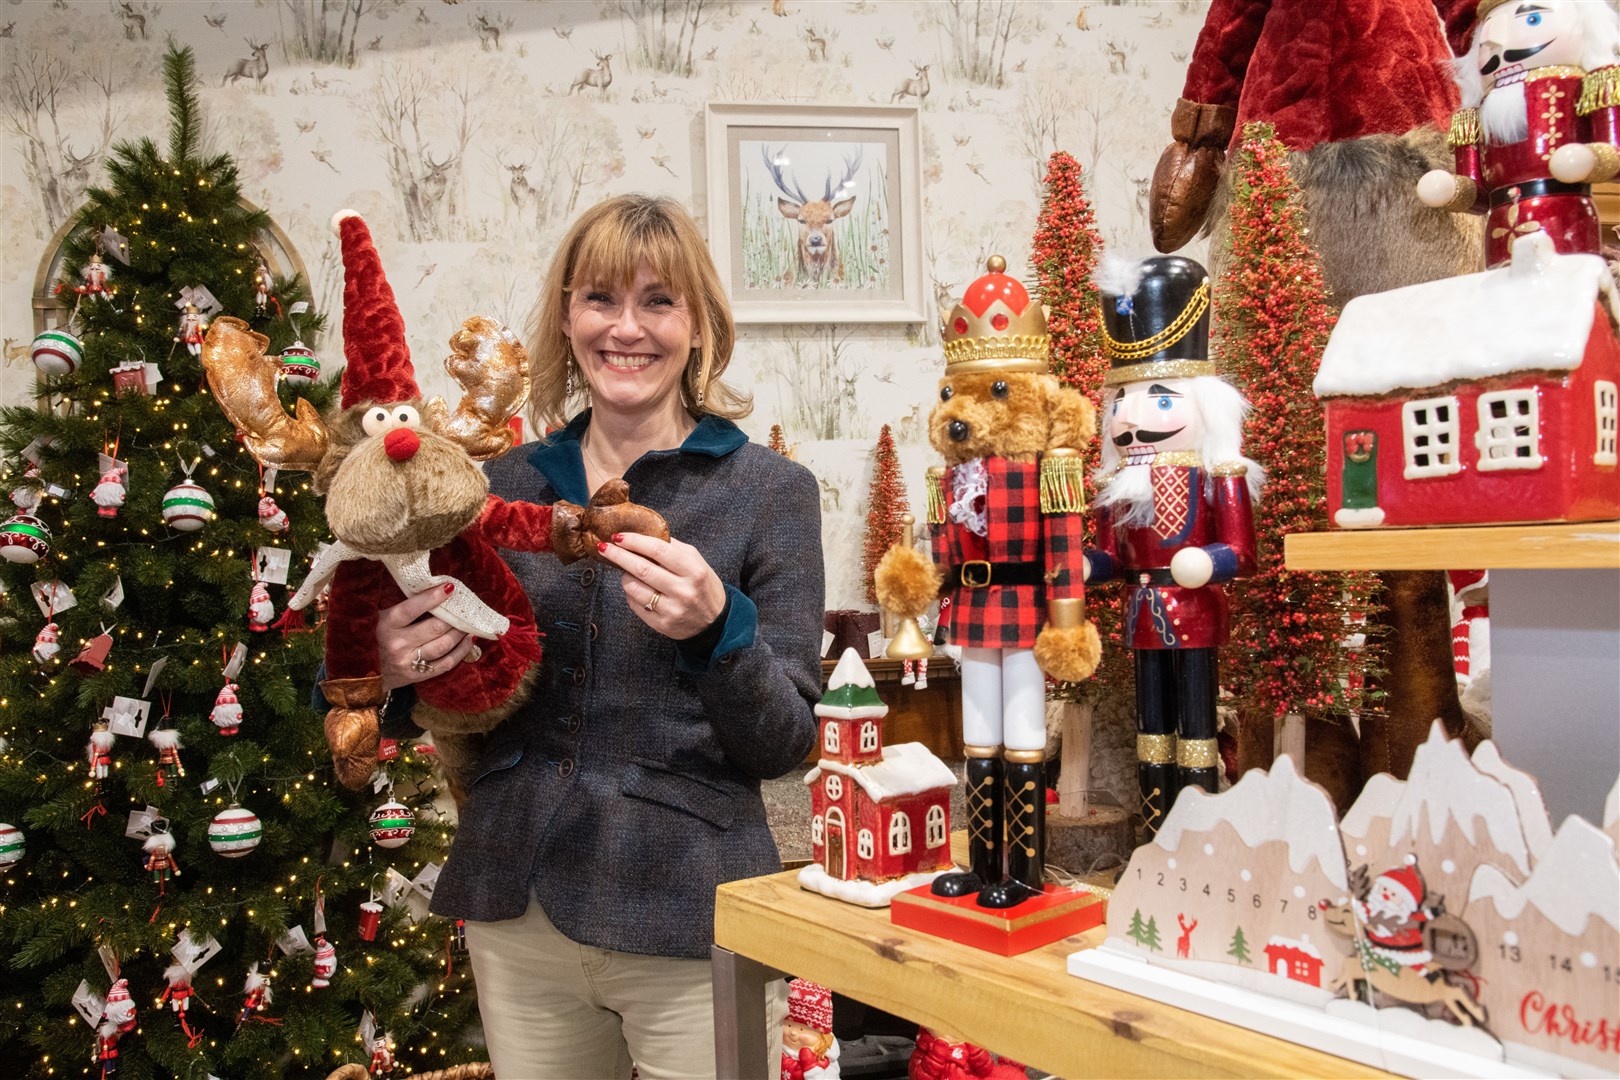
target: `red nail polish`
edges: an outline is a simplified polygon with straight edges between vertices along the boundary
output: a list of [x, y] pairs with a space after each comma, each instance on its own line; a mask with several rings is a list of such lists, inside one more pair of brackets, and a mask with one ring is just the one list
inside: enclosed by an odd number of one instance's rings
[[599, 542], [597, 546], [599, 553], [604, 553], [607, 549], [609, 543], [605, 542]]
[[619, 544], [623, 542], [624, 537], [622, 533], [617, 533], [612, 536], [612, 543]]
[[455, 587], [453, 582], [444, 584], [444, 591], [447, 595], [453, 592]]

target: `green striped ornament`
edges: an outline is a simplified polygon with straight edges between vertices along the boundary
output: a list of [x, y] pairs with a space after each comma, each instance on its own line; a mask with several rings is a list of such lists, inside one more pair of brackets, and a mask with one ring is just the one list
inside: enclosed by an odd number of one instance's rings
[[226, 858], [237, 858], [245, 855], [259, 845], [262, 834], [261, 821], [253, 812], [234, 804], [214, 816], [208, 830], [209, 844], [216, 853]]
[[208, 492], [189, 478], [168, 490], [163, 497], [161, 513], [164, 523], [177, 530], [188, 532], [198, 531], [214, 519], [214, 501]]
[[414, 814], [409, 808], [391, 799], [374, 810], [370, 817], [370, 834], [374, 843], [385, 849], [399, 848], [409, 841], [414, 832]]
[[72, 374], [83, 360], [83, 345], [79, 338], [64, 330], [54, 329], [42, 332], [33, 341], [31, 351], [32, 360], [40, 374], [47, 376], [58, 376]]
[[280, 377], [282, 382], [289, 387], [300, 388], [316, 381], [320, 374], [320, 364], [314, 353], [301, 340], [297, 340], [283, 352], [281, 358]]
[[25, 564], [33, 563], [48, 553], [50, 548], [50, 533], [43, 521], [33, 515], [19, 514], [13, 516], [0, 525], [0, 556], [11, 562]]
[[9, 824], [0, 823], [0, 866], [10, 866], [20, 861], [25, 853], [25, 837], [21, 830]]

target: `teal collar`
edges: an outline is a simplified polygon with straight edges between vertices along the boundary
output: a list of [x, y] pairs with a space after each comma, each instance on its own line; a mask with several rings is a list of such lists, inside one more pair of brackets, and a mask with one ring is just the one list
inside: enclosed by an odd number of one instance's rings
[[[547, 480], [560, 498], [583, 505], [589, 501], [580, 441], [589, 424], [591, 412], [587, 409], [576, 416], [565, 426], [536, 443], [528, 455], [528, 460]], [[627, 476], [645, 461], [677, 454], [691, 454], [718, 459], [729, 455], [747, 442], [747, 437], [732, 421], [706, 414], [677, 449], [647, 452], [627, 472]]]

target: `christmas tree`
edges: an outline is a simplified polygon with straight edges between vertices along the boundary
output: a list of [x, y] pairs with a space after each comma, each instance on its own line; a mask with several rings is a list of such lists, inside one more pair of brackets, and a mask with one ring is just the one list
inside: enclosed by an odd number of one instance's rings
[[784, 456], [789, 456], [789, 448], [786, 442], [784, 433], [781, 425], [778, 423], [771, 426], [768, 438], [768, 448]]
[[872, 479], [868, 494], [867, 524], [863, 554], [863, 588], [868, 603], [877, 605], [874, 578], [876, 566], [886, 552], [903, 538], [902, 516], [910, 512], [891, 429], [886, 423], [881, 429], [875, 449]]
[[1156, 919], [1150, 916], [1140, 943], [1145, 947], [1155, 951], [1162, 951], [1161, 942], [1156, 924]]
[[1305, 211], [1288, 165], [1288, 152], [1268, 124], [1249, 125], [1231, 167], [1230, 260], [1216, 288], [1217, 347], [1221, 368], [1254, 406], [1246, 424], [1245, 453], [1269, 469], [1264, 496], [1255, 511], [1258, 571], [1234, 590], [1233, 630], [1221, 663], [1241, 713], [1275, 719], [1296, 712], [1310, 720], [1349, 715], [1350, 659], [1345, 644], [1353, 622], [1364, 618], [1374, 584], [1367, 575], [1289, 572], [1284, 566], [1284, 535], [1325, 528], [1325, 447], [1319, 409], [1310, 387], [1335, 320], [1318, 256], [1306, 238]]
[[1227, 955], [1232, 956], [1239, 964], [1250, 964], [1251, 956], [1246, 938], [1241, 927], [1237, 927], [1234, 931]]
[[1127, 935], [1139, 945], [1146, 945], [1146, 926], [1139, 909], [1134, 909]]
[[[410, 811], [380, 795], [351, 796], [336, 785], [310, 688], [323, 651], [320, 632], [275, 630], [273, 612], [288, 596], [277, 555], [298, 571], [327, 532], [307, 479], [263, 476], [210, 396], [195, 351], [205, 318], [232, 314], [268, 336], [272, 353], [283, 353], [284, 399], [330, 400], [330, 386], [308, 385], [311, 363], [292, 346], [300, 330], [313, 336], [322, 320], [307, 311], [294, 321], [304, 282], [270, 277], [256, 247], [270, 220], [241, 204], [231, 158], [204, 155], [191, 50], [169, 52], [164, 65], [172, 122], [167, 153], [149, 139], [115, 148], [106, 189], [92, 189], [66, 244], [64, 295], [73, 306], [68, 326], [35, 348], [48, 408], [0, 411], [0, 450], [29, 472], [12, 483], [22, 515], [1, 526], [0, 736], [0, 856], [5, 892], [0, 898], [0, 1057], [12, 1075], [87, 1075], [84, 1063], [114, 1046], [125, 1077], [323, 1077], [340, 1063], [372, 1060], [357, 1033], [367, 1012], [413, 1071], [478, 1057], [463, 1037], [475, 1002], [464, 966], [445, 972], [452, 927], [424, 914], [430, 862], [443, 859], [450, 834], [424, 801], [409, 840]], [[407, 751], [386, 766], [406, 801], [433, 791], [422, 756]], [[395, 902], [366, 941], [358, 923], [374, 889]], [[251, 972], [270, 987], [246, 1010]], [[396, 832], [367, 828], [373, 806]]]

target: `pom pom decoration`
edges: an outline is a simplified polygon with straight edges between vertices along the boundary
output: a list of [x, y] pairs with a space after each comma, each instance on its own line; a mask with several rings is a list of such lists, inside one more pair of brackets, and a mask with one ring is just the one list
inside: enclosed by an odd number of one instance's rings
[[13, 563], [31, 564], [48, 554], [50, 549], [50, 532], [42, 520], [29, 514], [17, 514], [0, 524], [0, 556]]
[[107, 518], [116, 517], [119, 508], [125, 504], [126, 492], [122, 470], [113, 469], [103, 474], [91, 494], [91, 500], [98, 506], [98, 515]]
[[320, 377], [320, 364], [313, 351], [300, 340], [296, 340], [293, 344], [284, 350], [281, 356], [280, 375], [281, 382], [286, 386], [296, 389], [308, 386]]
[[32, 650], [32, 655], [37, 664], [43, 665], [55, 658], [59, 651], [59, 626], [53, 622], [49, 622], [37, 633]]
[[409, 841], [414, 833], [414, 815], [410, 809], [397, 801], [389, 800], [374, 810], [370, 817], [370, 836], [374, 843], [385, 849], [399, 848]]
[[278, 506], [272, 496], [266, 494], [260, 500], [258, 507], [258, 517], [260, 525], [274, 535], [286, 531], [289, 527], [288, 515]]
[[227, 682], [218, 693], [215, 704], [210, 714], [210, 720], [219, 730], [222, 735], [230, 736], [238, 734], [242, 717], [242, 710], [237, 697], [237, 684]]
[[38, 372], [45, 376], [60, 376], [73, 373], [83, 360], [83, 342], [65, 329], [51, 329], [43, 332], [34, 338], [31, 349], [31, 358]]
[[312, 986], [318, 989], [328, 986], [337, 966], [335, 949], [324, 937], [318, 935], [315, 944], [315, 956], [313, 966]]
[[214, 500], [210, 494], [188, 477], [186, 480], [170, 488], [163, 496], [161, 511], [163, 522], [174, 529], [185, 532], [199, 531], [214, 519]]
[[213, 818], [208, 829], [208, 841], [213, 851], [225, 858], [240, 858], [258, 846], [262, 835], [262, 825], [260, 819], [251, 811], [236, 804], [232, 804]]
[[9, 867], [21, 861], [25, 854], [25, 834], [15, 826], [5, 823], [0, 823], [0, 867]]

